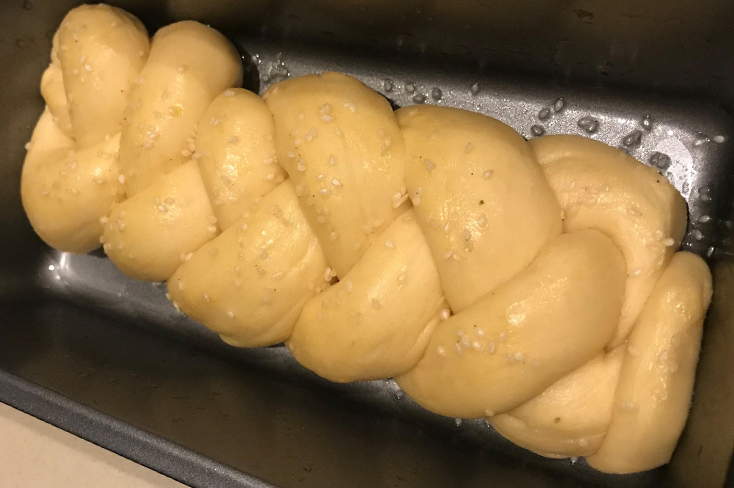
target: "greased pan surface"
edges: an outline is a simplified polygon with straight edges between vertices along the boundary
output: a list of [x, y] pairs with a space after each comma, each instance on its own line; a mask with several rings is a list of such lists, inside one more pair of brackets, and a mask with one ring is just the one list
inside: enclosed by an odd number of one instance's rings
[[[75, 256], [48, 250], [34, 239], [20, 209], [17, 187], [23, 145], [42, 106], [36, 85], [48, 57], [49, 36], [68, 6], [17, 6], [13, 10], [3, 3], [1, 8], [30, 22], [8, 28], [0, 56], [18, 76], [7, 77], [0, 110], [5, 114], [2, 197], [7, 209], [2, 218], [0, 300], [0, 399], [194, 486], [421, 486], [721, 486], [728, 468], [734, 429], [729, 418], [733, 401], [726, 378], [733, 369], [727, 350], [733, 339], [729, 329], [734, 313], [725, 296], [734, 287], [729, 262], [733, 130], [728, 115], [716, 104], [683, 97], [657, 97], [646, 93], [553, 82], [551, 77], [532, 78], [485, 68], [339, 47], [335, 41], [328, 48], [266, 32], [255, 36], [243, 17], [246, 33], [229, 32], [245, 53], [251, 75], [246, 87], [262, 90], [281, 78], [330, 69], [355, 75], [400, 106], [416, 103], [439, 103], [482, 112], [508, 123], [529, 139], [543, 133], [581, 133], [625, 149], [642, 161], [655, 163], [689, 201], [690, 222], [684, 248], [712, 258], [717, 292], [707, 325], [697, 388], [689, 425], [672, 466], [650, 473], [623, 477], [597, 474], [582, 463], [542, 459], [504, 441], [483, 422], [456, 422], [425, 412], [403, 396], [392, 381], [334, 385], [321, 380], [297, 365], [282, 347], [240, 351], [227, 347], [202, 327], [177, 313], [164, 297], [164, 288], [127, 279], [101, 254]], [[168, 6], [179, 16], [186, 16], [185, 1]], [[145, 18], [145, 9], [120, 5]]]

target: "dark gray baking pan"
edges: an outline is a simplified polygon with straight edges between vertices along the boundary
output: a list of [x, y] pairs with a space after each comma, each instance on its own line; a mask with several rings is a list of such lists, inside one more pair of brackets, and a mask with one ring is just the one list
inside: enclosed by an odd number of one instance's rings
[[242, 351], [223, 345], [213, 334], [176, 312], [164, 298], [164, 286], [128, 280], [100, 253], [76, 256], [50, 250], [35, 237], [20, 207], [19, 178], [25, 143], [42, 108], [38, 85], [50, 51], [50, 39], [62, 17], [78, 1], [0, 0], [0, 400], [194, 487], [369, 488], [396, 487], [702, 487], [734, 486], [729, 475], [734, 438], [734, 260], [732, 256], [734, 164], [734, 3], [729, 0], [345, 0], [255, 1], [139, 0], [111, 2], [139, 16], [152, 32], [164, 23], [191, 18], [206, 22], [228, 34], [241, 50], [247, 71], [245, 86], [256, 91], [286, 77], [330, 69], [353, 74], [389, 98], [394, 106], [429, 103], [463, 107], [500, 118], [528, 138], [555, 133], [581, 133], [621, 148], [665, 174], [689, 201], [690, 221], [684, 247], [708, 258], [715, 280], [714, 302], [707, 319], [695, 393], [688, 423], [671, 464], [651, 472], [627, 476], [602, 475], [578, 460], [547, 460], [504, 441], [484, 421], [457, 422], [429, 413], [412, 403], [392, 381], [337, 385], [321, 380], [296, 364], [282, 346]]

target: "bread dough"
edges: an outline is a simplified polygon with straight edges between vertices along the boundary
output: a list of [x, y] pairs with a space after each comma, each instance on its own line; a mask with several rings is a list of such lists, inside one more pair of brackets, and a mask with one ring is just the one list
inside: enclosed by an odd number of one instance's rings
[[227, 88], [242, 84], [242, 67], [239, 55], [230, 41], [214, 29], [192, 21], [184, 21], [169, 25], [159, 30], [153, 38], [149, 57], [134, 86], [124, 113], [120, 151], [120, 168], [125, 180], [125, 191], [129, 197], [141, 191], [160, 177], [184, 163], [188, 158], [186, 154], [188, 143], [186, 139], [192, 137], [207, 108], [214, 98]]
[[561, 232], [561, 210], [551, 190], [525, 141], [513, 129], [490, 117], [458, 109], [425, 105], [404, 108], [397, 111], [398, 122], [403, 132], [409, 157], [405, 172], [406, 184], [440, 273], [444, 293], [454, 312], [462, 311], [477, 301], [485, 294], [513, 277], [528, 265], [546, 243]]
[[339, 73], [328, 72], [318, 75], [308, 75], [282, 82], [270, 88], [263, 96], [275, 117], [277, 159], [293, 181], [308, 221], [314, 230], [331, 266], [340, 278], [345, 276], [376, 238], [407, 207], [403, 181], [405, 154], [402, 137], [389, 103], [380, 95], [354, 78]]
[[623, 474], [652, 469], [669, 461], [686, 421], [690, 405], [700, 345], [703, 323], [712, 295], [712, 278], [707, 265], [699, 256], [686, 252], [677, 252], [653, 289], [627, 342], [627, 348], [614, 401], [613, 415], [607, 436], [598, 452], [587, 458], [589, 464], [600, 471]]
[[506, 412], [519, 406], [541, 393], [559, 379], [584, 364], [601, 351], [610, 338], [618, 322], [624, 284], [624, 261], [618, 248], [605, 236], [598, 231], [588, 230], [559, 235], [546, 245], [530, 266], [465, 310], [439, 324], [434, 333], [424, 356], [412, 370], [396, 379], [401, 388], [418, 403], [431, 411], [451, 417], [475, 418]]
[[285, 182], [269, 193], [246, 216], [242, 217], [219, 236], [185, 258], [184, 262], [168, 281], [169, 296], [184, 313], [220, 334], [224, 342], [241, 347], [265, 346], [281, 342], [288, 338], [307, 300], [328, 283], [323, 276], [327, 265], [324, 255], [299, 206], [290, 182]]
[[353, 77], [331, 72], [288, 80], [271, 87], [262, 98], [239, 88], [243, 70], [237, 50], [222, 34], [194, 21], [177, 22], [157, 32], [151, 46], [142, 23], [119, 9], [99, 4], [72, 9], [54, 37], [50, 63], [40, 87], [47, 106], [34, 131], [22, 173], [21, 195], [29, 220], [43, 240], [62, 251], [87, 252], [102, 242], [109, 257], [125, 274], [147, 281], [166, 281], [173, 305], [219, 334], [226, 343], [244, 348], [284, 342], [301, 365], [337, 383], [394, 377], [415, 402], [438, 414], [463, 418], [487, 418], [499, 433], [525, 448], [549, 457], [588, 456], [589, 464], [604, 472], [627, 473], [654, 468], [668, 461], [687, 417], [705, 312], [711, 298], [711, 276], [703, 260], [689, 253], [674, 253], [686, 229], [686, 202], [664, 178], [624, 153], [595, 141], [574, 136], [548, 136], [527, 142], [506, 124], [476, 113], [437, 106], [414, 106], [394, 112], [384, 98]]
[[533, 139], [530, 143], [564, 211], [564, 232], [590, 228], [606, 233], [623, 252], [627, 265], [627, 278], [624, 303], [618, 329], [608, 347], [615, 347], [623, 342], [629, 334], [652, 289], [680, 243], [685, 232], [687, 217], [685, 201], [675, 188], [655, 170], [644, 165], [630, 156], [603, 143], [579, 136], [549, 136]]
[[62, 22], [56, 34], [58, 46], [57, 54], [61, 69], [73, 136], [79, 147], [87, 147], [105, 140], [105, 136], [111, 136], [120, 132], [123, 115], [133, 80], [137, 77], [146, 61], [149, 50], [148, 33], [138, 19], [122, 10], [102, 4], [94, 5], [83, 5], [70, 11]]
[[21, 195], [24, 209], [36, 233], [49, 245], [66, 252], [86, 253], [100, 246], [99, 239], [102, 232], [102, 225], [99, 219], [106, 216], [122, 195], [115, 158], [119, 140], [119, 134], [109, 140], [78, 151], [73, 151], [74, 141], [66, 136], [54, 122], [50, 111], [46, 109], [35, 127], [22, 171], [21, 182]]
[[608, 353], [599, 353], [590, 361], [559, 380], [539, 395], [517, 408], [507, 413], [491, 417], [491, 425], [502, 435], [516, 444], [546, 457], [579, 457], [592, 454], [598, 450], [605, 436], [611, 420], [613, 400], [626, 347], [622, 345]]
[[273, 117], [264, 101], [258, 95], [243, 89], [227, 89], [210, 104], [200, 123], [195, 143], [196, 150], [200, 156], [198, 162], [205, 185], [221, 228], [226, 229], [252, 206], [254, 202], [282, 183], [287, 174], [276, 162]]
[[41, 91], [47, 105], [34, 130], [22, 172], [21, 189], [24, 208], [37, 234], [51, 246], [66, 252], [83, 253], [98, 248], [102, 227], [99, 219], [107, 216], [113, 205], [122, 198], [117, 161], [122, 115], [131, 82], [136, 77], [148, 54], [148, 36], [140, 21], [122, 10], [102, 4], [93, 6], [83, 5], [72, 10], [66, 15], [54, 37], [50, 65], [42, 76]]
[[53, 35], [52, 42], [51, 63], [42, 75], [40, 89], [48, 110], [50, 111], [54, 121], [61, 131], [69, 138], [73, 138], [73, 132], [63, 79], [63, 74], [58, 56], [58, 35]]
[[424, 237], [415, 220], [414, 212], [410, 210], [393, 222], [379, 237], [341, 281], [308, 302], [286, 344], [299, 362], [316, 373], [332, 381], [341, 382], [387, 378], [405, 372], [415, 365], [423, 354], [445, 302], [442, 294], [437, 271]]
[[146, 281], [163, 281], [169, 278], [180, 265], [182, 256], [194, 251], [218, 235], [220, 231], [196, 162], [192, 161], [163, 176], [143, 191], [115, 206], [106, 222], [102, 238], [106, 254], [122, 272], [134, 278]]

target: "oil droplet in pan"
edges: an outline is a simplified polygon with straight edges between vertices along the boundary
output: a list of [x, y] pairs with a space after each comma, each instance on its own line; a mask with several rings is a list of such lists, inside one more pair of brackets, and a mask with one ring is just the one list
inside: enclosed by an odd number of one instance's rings
[[650, 164], [655, 167], [659, 169], [663, 170], [669, 167], [671, 163], [671, 158], [666, 154], [657, 151], [652, 153], [649, 159]]
[[578, 120], [577, 126], [586, 132], [586, 133], [593, 134], [597, 132], [599, 127], [599, 121], [594, 118], [590, 116], [586, 116]]
[[650, 115], [646, 115], [641, 119], [640, 124], [642, 128], [648, 131], [651, 131], [653, 127], [652, 118]]
[[694, 147], [699, 147], [709, 142], [710, 142], [710, 140], [706, 135], [702, 134], [699, 133], [693, 143]]
[[622, 141], [623, 146], [629, 148], [636, 147], [640, 145], [642, 138], [642, 132], [639, 130], [635, 130], [624, 137]]
[[553, 110], [557, 113], [562, 111], [566, 106], [566, 102], [564, 98], [560, 97], [554, 102], [553, 106]]

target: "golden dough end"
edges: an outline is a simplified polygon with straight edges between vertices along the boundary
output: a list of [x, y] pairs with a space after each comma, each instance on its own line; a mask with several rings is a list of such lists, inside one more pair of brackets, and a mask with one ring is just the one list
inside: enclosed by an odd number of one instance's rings
[[21, 193], [24, 209], [36, 233], [49, 245], [64, 252], [85, 253], [99, 247], [102, 230], [100, 219], [106, 217], [114, 204], [122, 198], [115, 157], [119, 143], [119, 134], [95, 146], [75, 151], [73, 141], [66, 137], [54, 121], [48, 108], [37, 122], [22, 171], [21, 184]]
[[57, 56], [63, 75], [63, 82], [74, 138], [80, 147], [93, 145], [120, 131], [123, 112], [127, 103], [133, 81], [137, 77], [146, 61], [149, 50], [149, 41], [147, 32], [139, 20], [126, 12], [103, 4], [80, 6], [69, 12], [62, 22], [57, 32], [58, 42]]
[[699, 257], [687, 252], [677, 252], [653, 290], [627, 343], [627, 353], [621, 370], [619, 384], [615, 397], [612, 421], [606, 439], [597, 453], [587, 458], [590, 465], [600, 471], [624, 474], [652, 469], [669, 461], [686, 421], [690, 405], [704, 319], [712, 295], [712, 279], [707, 264]]

